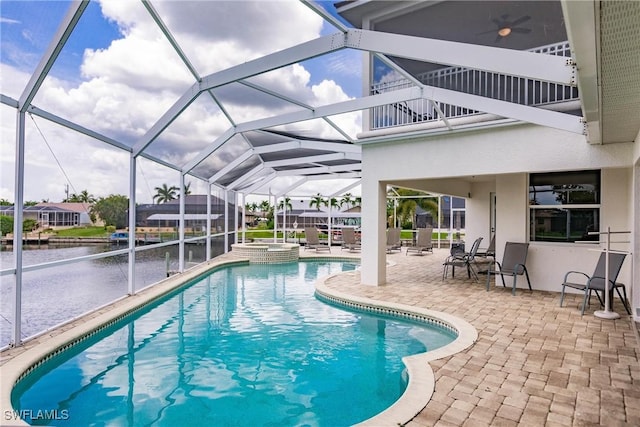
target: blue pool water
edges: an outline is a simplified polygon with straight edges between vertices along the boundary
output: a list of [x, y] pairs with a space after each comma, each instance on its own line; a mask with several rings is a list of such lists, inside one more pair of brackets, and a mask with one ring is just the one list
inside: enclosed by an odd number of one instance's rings
[[350, 311], [331, 306], [314, 298], [314, 283], [318, 277], [355, 268], [354, 263], [308, 261], [291, 264], [234, 266], [217, 270], [163, 301], [136, 314], [134, 318], [83, 342], [37, 369], [15, 388], [13, 394], [14, 407], [32, 424], [119, 426], [338, 426], [355, 424], [377, 414], [397, 400], [405, 389], [403, 356], [435, 349], [456, 339], [451, 333], [438, 328]]

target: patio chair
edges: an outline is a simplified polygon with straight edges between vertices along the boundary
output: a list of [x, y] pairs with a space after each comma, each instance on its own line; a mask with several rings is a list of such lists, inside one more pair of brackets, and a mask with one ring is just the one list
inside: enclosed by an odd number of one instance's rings
[[386, 253], [390, 253], [394, 250], [401, 251], [401, 229], [398, 227], [388, 228], [387, 232]]
[[433, 252], [432, 238], [433, 228], [418, 228], [417, 231], [416, 244], [407, 248], [406, 255], [410, 252], [414, 252], [420, 255], [422, 255], [424, 251], [429, 251]]
[[446, 277], [450, 266], [452, 269], [452, 277], [455, 277], [455, 267], [463, 267], [467, 268], [468, 278], [471, 278], [472, 275], [477, 282], [478, 277], [473, 267], [479, 246], [483, 238], [479, 236], [473, 243], [469, 252], [464, 252], [458, 247], [452, 247], [450, 255], [443, 264], [443, 281]]
[[342, 238], [342, 250], [347, 249], [350, 251], [357, 250], [361, 250], [361, 245], [356, 236], [355, 230], [352, 228], [344, 228], [341, 230]]
[[315, 249], [316, 251], [325, 250], [330, 250], [328, 243], [321, 243], [319, 238], [319, 234], [317, 228], [313, 227], [305, 227], [304, 229], [306, 242], [305, 247], [305, 251], [309, 249]]
[[503, 286], [506, 287], [504, 276], [507, 275], [512, 276], [513, 280], [512, 291], [512, 295], [516, 295], [516, 288], [517, 276], [524, 274], [526, 277], [529, 289], [532, 290], [530, 280], [526, 266], [526, 261], [529, 243], [506, 242], [502, 263], [496, 261], [488, 266], [487, 270], [480, 273], [487, 273], [487, 281], [486, 288], [488, 292], [490, 288], [491, 274], [500, 274]]
[[[600, 256], [593, 274], [589, 276], [585, 273], [577, 271], [570, 271], [565, 274], [562, 286], [560, 305], [562, 307], [565, 294], [565, 288], [568, 287], [579, 290], [584, 292], [584, 298], [581, 310], [581, 315], [583, 315], [587, 304], [589, 303], [592, 291], [595, 291], [601, 305], [604, 306], [603, 298], [601, 298], [599, 292], [602, 292], [604, 297], [605, 288], [606, 252], [602, 252]], [[620, 298], [628, 314], [631, 314], [624, 284], [615, 282], [618, 276], [627, 254], [621, 253], [613, 253], [609, 252], [609, 303], [612, 304], [613, 290], [615, 290]], [[624, 296], [620, 294], [620, 289], [622, 289]]]
[[495, 234], [494, 234], [491, 239], [488, 247], [484, 249], [478, 249], [476, 256], [485, 258], [490, 257], [496, 258], [495, 257]]

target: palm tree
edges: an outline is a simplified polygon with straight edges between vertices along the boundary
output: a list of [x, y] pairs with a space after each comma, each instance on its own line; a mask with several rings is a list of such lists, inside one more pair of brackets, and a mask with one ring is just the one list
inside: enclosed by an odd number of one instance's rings
[[89, 194], [87, 190], [83, 190], [79, 194], [75, 194], [75, 193], [69, 196], [65, 201], [65, 202], [80, 203], [95, 203], [96, 199], [93, 195]]
[[341, 206], [346, 205], [348, 209], [354, 205], [354, 200], [351, 193], [346, 193], [346, 195], [345, 193], [340, 201], [340, 207], [343, 207]]
[[254, 214], [256, 214], [259, 210], [259, 206], [256, 202], [252, 202], [250, 203], [246, 203], [245, 206], [245, 210]]
[[395, 189], [399, 196], [407, 196], [411, 198], [400, 198], [398, 201], [397, 214], [400, 219], [401, 223], [412, 222], [418, 206], [431, 214], [437, 224], [439, 219], [438, 203], [429, 197], [418, 197], [424, 194], [417, 191], [399, 188], [400, 189]]
[[418, 203], [421, 208], [430, 213], [433, 219], [435, 224], [439, 224], [440, 218], [440, 214], [437, 199], [431, 198], [427, 198], [423, 199], [418, 199]]
[[327, 204], [325, 200], [321, 195], [320, 193], [316, 193], [318, 194], [314, 196], [310, 199], [309, 206], [310, 208], [315, 205], [317, 210], [320, 211], [320, 207], [322, 206], [326, 206]]
[[268, 200], [263, 200], [259, 205], [258, 207], [260, 211], [265, 212], [269, 212], [271, 208], [271, 206]]
[[79, 196], [80, 202], [87, 203], [94, 203], [96, 202], [96, 198], [93, 195], [89, 194], [87, 190], [82, 190]]
[[278, 205], [278, 209], [291, 210], [292, 210], [292, 206], [291, 201], [289, 197], [285, 197], [284, 199], [280, 201]]
[[166, 183], [161, 185], [163, 187], [155, 187], [156, 195], [154, 195], [153, 200], [157, 200], [158, 204], [167, 202], [171, 200], [175, 200], [177, 197], [178, 187], [172, 186], [168, 187]]
[[328, 206], [330, 205], [331, 208], [339, 209], [341, 205], [339, 200], [336, 198], [332, 198], [328, 201], [325, 201], [325, 205]]
[[191, 182], [184, 184], [184, 195], [186, 196], [191, 194], [190, 188]]

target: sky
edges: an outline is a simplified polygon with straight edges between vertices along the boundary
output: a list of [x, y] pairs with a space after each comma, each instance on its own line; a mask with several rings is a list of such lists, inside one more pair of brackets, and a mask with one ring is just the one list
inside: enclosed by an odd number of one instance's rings
[[[109, 1], [92, 0], [32, 103], [38, 107], [131, 146], [140, 138], [195, 81], [140, 1]], [[152, 3], [201, 77], [247, 61], [337, 31], [304, 5], [294, 0], [278, 1], [162, 1]], [[37, 116], [26, 115], [24, 200], [60, 202], [69, 194], [85, 191], [96, 197], [129, 193], [129, 156], [126, 152], [54, 124]], [[18, 100], [70, 5], [65, 1], [2, 1], [0, 5], [0, 93]], [[361, 96], [361, 52], [344, 50], [337, 53], [276, 70], [252, 80], [310, 105], [323, 105]], [[232, 125], [217, 105], [208, 96], [201, 96], [150, 146], [149, 153], [169, 161], [186, 162]], [[0, 104], [0, 198], [14, 202], [16, 112], [10, 107]], [[284, 104], [237, 87], [218, 93], [236, 123], [288, 111]], [[151, 203], [156, 188], [164, 184], [179, 186], [179, 173], [145, 159], [139, 159], [136, 180], [136, 198], [139, 203]], [[360, 131], [360, 115], [352, 114], [334, 118], [353, 137]], [[208, 167], [215, 168], [239, 155], [242, 144], [238, 142], [213, 159]], [[334, 193], [337, 184], [314, 181], [311, 193]], [[335, 137], [317, 123], [306, 123], [305, 131], [328, 137]], [[205, 193], [205, 183], [187, 178], [192, 193]]]

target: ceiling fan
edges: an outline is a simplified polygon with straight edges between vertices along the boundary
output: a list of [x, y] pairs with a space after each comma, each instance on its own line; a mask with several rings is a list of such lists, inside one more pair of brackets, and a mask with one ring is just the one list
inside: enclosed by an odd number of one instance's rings
[[517, 33], [526, 34], [532, 31], [528, 28], [517, 27], [521, 24], [531, 19], [530, 15], [525, 15], [519, 18], [512, 21], [509, 20], [509, 14], [503, 14], [499, 19], [495, 18], [491, 21], [496, 24], [496, 29], [491, 30], [479, 33], [476, 35], [480, 35], [490, 33], [497, 33], [495, 41], [496, 43], [513, 33]]

